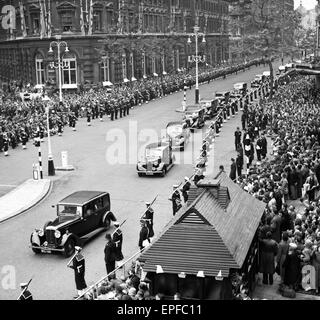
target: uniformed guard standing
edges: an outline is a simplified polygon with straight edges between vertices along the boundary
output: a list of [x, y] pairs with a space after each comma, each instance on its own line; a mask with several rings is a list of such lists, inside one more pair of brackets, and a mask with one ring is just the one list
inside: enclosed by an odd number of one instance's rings
[[111, 121], [114, 121], [115, 110], [114, 106], [111, 106], [110, 111], [110, 117]]
[[114, 221], [114, 227], [115, 225], [116, 229], [112, 235], [112, 239], [115, 244], [115, 260], [118, 262], [123, 260], [124, 258], [123, 254], [122, 253], [122, 247], [123, 237], [121, 229], [119, 227], [120, 224], [116, 221], [115, 223]]
[[103, 110], [103, 106], [101, 105], [100, 104], [99, 112], [99, 116], [101, 123], [103, 120], [103, 114], [104, 114]]
[[3, 142], [3, 147], [4, 155], [6, 156], [10, 155], [8, 154], [9, 144], [9, 139], [7, 134], [5, 133], [3, 136], [4, 141]]
[[178, 187], [179, 187], [178, 185], [174, 185], [173, 188], [174, 191], [171, 197], [170, 201], [172, 201], [173, 215], [174, 217], [181, 207], [182, 207], [181, 202], [181, 198], [180, 193]]
[[39, 134], [40, 142], [44, 142], [44, 129], [41, 125], [39, 128]]
[[[107, 274], [109, 274], [115, 270], [116, 253], [116, 249], [114, 241], [113, 241], [111, 236], [108, 232], [105, 237], [107, 242], [104, 250], [105, 258], [105, 262]], [[108, 276], [109, 280], [115, 278], [115, 274], [113, 273], [112, 275]]]
[[[119, 108], [120, 114], [120, 118], [122, 118], [123, 114], [123, 105], [121, 104]], [[120, 103], [122, 103], [121, 101]]]
[[19, 300], [33, 300], [33, 297], [31, 293], [28, 289], [28, 283], [22, 283], [20, 284], [21, 292], [21, 293], [18, 299]]
[[148, 246], [148, 243], [150, 243], [149, 234], [149, 230], [147, 226], [147, 224], [145, 220], [140, 220], [141, 229], [139, 235], [139, 239], [138, 246], [140, 247], [140, 251], [141, 250]]
[[63, 126], [61, 121], [59, 120], [57, 125], [58, 127], [58, 136], [62, 136], [62, 130]]
[[131, 103], [129, 102], [128, 101], [126, 107], [127, 111], [127, 115], [129, 115], [130, 107], [131, 107]]
[[88, 107], [87, 110], [87, 125], [90, 126], [91, 126], [91, 115], [92, 117], [90, 109]]
[[115, 107], [115, 120], [119, 119], [118, 118], [119, 107], [117, 104]]
[[150, 202], [146, 202], [147, 209], [142, 218], [146, 223], [146, 225], [148, 229], [149, 233], [148, 234], [149, 238], [151, 238], [154, 236], [153, 223], [154, 210], [153, 209]]
[[79, 296], [81, 296], [87, 287], [85, 280], [85, 261], [84, 257], [81, 253], [82, 248], [77, 246], [75, 248], [76, 252], [75, 254], [69, 262], [67, 266], [68, 267], [72, 268], [74, 271], [76, 287], [78, 295]]
[[28, 140], [28, 137], [25, 131], [23, 130], [22, 129], [21, 136], [22, 148], [25, 149], [26, 149], [26, 144]]

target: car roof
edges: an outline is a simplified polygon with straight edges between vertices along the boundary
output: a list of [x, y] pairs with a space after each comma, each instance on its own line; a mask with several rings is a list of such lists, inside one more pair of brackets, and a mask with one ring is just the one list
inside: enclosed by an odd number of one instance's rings
[[78, 191], [71, 194], [65, 198], [60, 201], [59, 204], [66, 204], [81, 205], [85, 204], [93, 199], [105, 194], [109, 194], [107, 192], [97, 191]]
[[216, 91], [215, 94], [223, 94], [223, 95], [231, 92], [229, 91]]
[[179, 125], [183, 126], [183, 122], [181, 121], [173, 121], [175, 122], [170, 122], [167, 124], [167, 128], [170, 126], [174, 126]]
[[238, 85], [242, 85], [247, 83], [245, 82], [238, 82], [234, 84], [234, 86]]

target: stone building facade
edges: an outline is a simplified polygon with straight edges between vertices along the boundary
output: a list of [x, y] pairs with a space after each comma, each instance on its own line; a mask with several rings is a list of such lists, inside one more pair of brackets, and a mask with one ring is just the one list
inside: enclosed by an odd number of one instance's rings
[[[189, 67], [188, 56], [194, 54], [194, 37], [191, 37], [192, 44], [188, 45], [187, 40], [195, 24], [199, 25], [200, 29], [206, 36], [206, 42], [200, 45], [200, 53], [206, 55], [206, 62], [213, 65], [229, 59], [228, 12], [228, 1], [216, 0], [69, 0], [11, 0], [10, 4], [16, 8], [15, 21], [15, 28], [5, 29], [0, 27], [0, 78], [5, 81], [19, 79], [34, 84], [41, 85], [48, 81], [56, 83], [58, 73], [57, 66], [58, 56], [56, 42], [56, 36], [61, 37], [60, 41], [65, 41], [69, 50], [65, 51], [65, 46], [61, 46], [61, 54], [63, 89], [74, 88], [85, 82], [96, 83], [104, 81], [115, 83], [127, 82], [136, 79], [179, 71]], [[52, 43], [52, 52], [48, 51]]]

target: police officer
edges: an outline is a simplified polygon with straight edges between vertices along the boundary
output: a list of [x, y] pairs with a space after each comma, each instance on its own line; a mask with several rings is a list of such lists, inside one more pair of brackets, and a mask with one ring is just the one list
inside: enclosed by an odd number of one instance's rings
[[171, 197], [170, 201], [172, 201], [173, 217], [177, 213], [182, 206], [181, 202], [181, 198], [179, 190], [179, 186], [178, 185], [174, 185], [173, 188], [174, 191]]
[[33, 297], [31, 293], [28, 289], [28, 284], [26, 283], [21, 283], [20, 286], [22, 293], [21, 291], [21, 295], [20, 295], [18, 300], [33, 300]]
[[115, 260], [118, 262], [123, 260], [124, 258], [123, 254], [122, 253], [122, 249], [123, 235], [121, 229], [119, 228], [119, 224], [117, 221], [113, 223], [116, 228], [112, 236], [112, 239], [115, 244]]
[[77, 246], [75, 248], [76, 252], [71, 262], [67, 266], [74, 270], [75, 281], [77, 290], [78, 296], [81, 296], [87, 287], [85, 279], [85, 261], [84, 256], [81, 254], [82, 248]]

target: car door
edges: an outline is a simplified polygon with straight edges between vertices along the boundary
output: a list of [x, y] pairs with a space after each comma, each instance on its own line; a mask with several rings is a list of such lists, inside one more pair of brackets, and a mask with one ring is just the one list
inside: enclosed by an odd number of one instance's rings
[[89, 233], [93, 231], [98, 228], [99, 224], [99, 208], [97, 204], [97, 200], [93, 200], [84, 206], [83, 211], [83, 222], [85, 226], [85, 228], [84, 228], [86, 233]]

